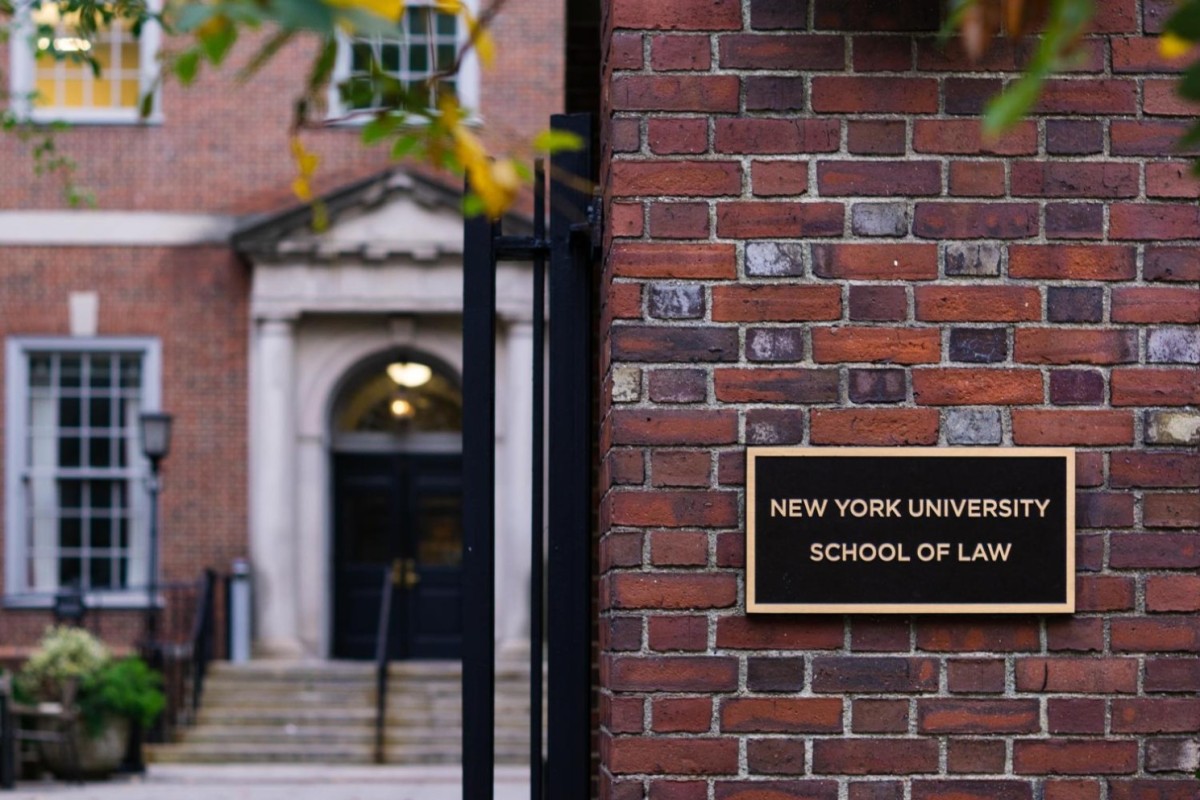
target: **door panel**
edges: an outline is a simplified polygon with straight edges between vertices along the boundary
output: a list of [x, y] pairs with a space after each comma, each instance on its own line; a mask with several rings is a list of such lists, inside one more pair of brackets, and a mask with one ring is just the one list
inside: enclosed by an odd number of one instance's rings
[[462, 543], [461, 514], [461, 455], [365, 454], [338, 454], [334, 456], [335, 568], [333, 654], [339, 658], [369, 659], [374, 657], [384, 573], [394, 575], [393, 656], [399, 658], [460, 658], [462, 630], [461, 573]]

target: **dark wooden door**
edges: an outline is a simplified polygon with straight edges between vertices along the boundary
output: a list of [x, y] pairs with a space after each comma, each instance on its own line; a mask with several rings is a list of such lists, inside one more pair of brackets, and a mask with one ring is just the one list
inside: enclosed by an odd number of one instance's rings
[[462, 643], [462, 552], [461, 455], [394, 454], [337, 454], [334, 459], [335, 565], [333, 655], [340, 658], [365, 659], [374, 658], [384, 576], [394, 581], [393, 658], [460, 658]]

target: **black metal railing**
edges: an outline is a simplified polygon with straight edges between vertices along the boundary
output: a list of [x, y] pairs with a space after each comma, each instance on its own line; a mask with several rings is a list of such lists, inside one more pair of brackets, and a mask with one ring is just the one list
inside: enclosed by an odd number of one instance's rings
[[158, 586], [158, 612], [157, 639], [142, 642], [143, 653], [153, 667], [161, 671], [167, 704], [158, 722], [148, 733], [147, 740], [153, 742], [171, 741], [180, 729], [193, 723], [198, 710], [209, 666], [215, 655], [216, 631], [215, 597], [217, 577], [213, 570], [207, 569], [195, 581], [163, 583]]
[[376, 709], [374, 737], [374, 763], [383, 764], [386, 760], [386, 727], [389, 679], [389, 667], [392, 651], [392, 627], [391, 620], [393, 601], [394, 583], [390, 569], [384, 572], [375, 657], [376, 681]]

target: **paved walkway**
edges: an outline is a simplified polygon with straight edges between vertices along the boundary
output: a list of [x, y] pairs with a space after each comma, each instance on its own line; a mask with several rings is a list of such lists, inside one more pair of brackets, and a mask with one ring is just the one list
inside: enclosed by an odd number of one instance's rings
[[[57, 783], [21, 783], [15, 792], [0, 792], [0, 800], [184, 800], [461, 800], [460, 767], [393, 767], [301, 765], [251, 765], [223, 766], [152, 765], [145, 776], [74, 786]], [[496, 770], [495, 800], [522, 800], [529, 797], [527, 769], [503, 767]]]

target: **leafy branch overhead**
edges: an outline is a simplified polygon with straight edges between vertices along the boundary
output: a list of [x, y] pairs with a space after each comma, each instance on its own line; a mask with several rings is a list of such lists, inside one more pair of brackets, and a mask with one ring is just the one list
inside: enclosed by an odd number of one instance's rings
[[[1017, 39], [1036, 32], [1039, 36], [1022, 75], [986, 105], [983, 124], [985, 133], [995, 138], [1032, 111], [1048, 78], [1077, 64], [1083, 56], [1082, 44], [1098, 0], [948, 0], [948, 14], [942, 33], [943, 40], [958, 32], [969, 58], [980, 59], [999, 33]], [[1179, 0], [1159, 42], [1160, 55], [1169, 60], [1183, 59], [1192, 53], [1200, 38], [1200, 0]], [[1200, 103], [1200, 60], [1194, 60], [1177, 86], [1179, 95]], [[1200, 143], [1199, 122], [1184, 138], [1181, 144]]]

